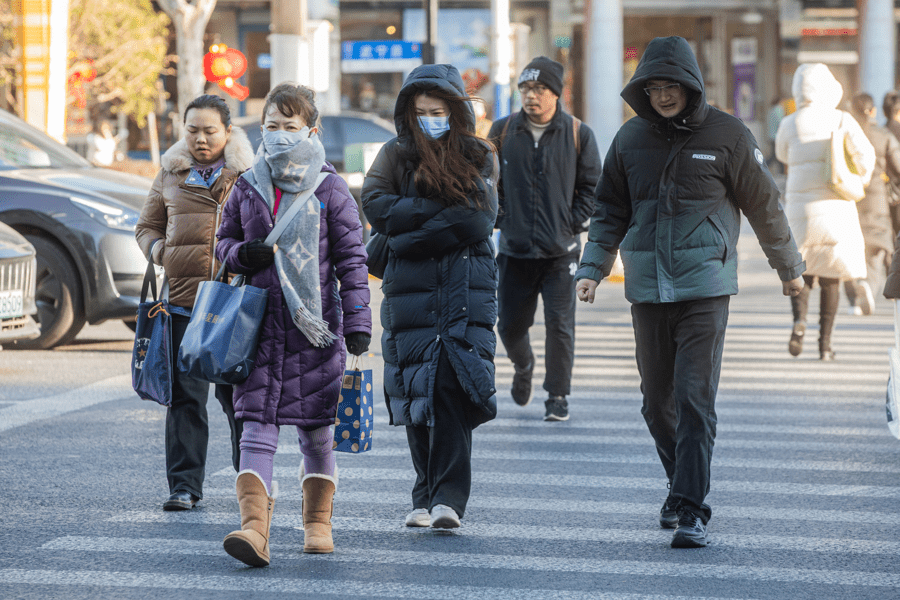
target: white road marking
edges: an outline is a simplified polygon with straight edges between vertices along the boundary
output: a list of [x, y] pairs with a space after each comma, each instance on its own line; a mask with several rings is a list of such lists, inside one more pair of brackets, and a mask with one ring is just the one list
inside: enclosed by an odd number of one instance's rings
[[253, 572], [247, 575], [224, 576], [175, 575], [163, 573], [143, 573], [119, 571], [0, 569], [0, 584], [12, 584], [157, 589], [239, 591], [296, 594], [300, 591], [310, 595], [369, 598], [440, 598], [444, 600], [521, 600], [526, 597], [550, 600], [717, 600], [709, 597], [695, 597], [592, 592], [586, 593], [546, 589], [520, 588], [514, 589], [468, 586], [424, 585], [324, 579], [259, 577]]
[[0, 409], [0, 432], [29, 424], [36, 421], [50, 419], [104, 402], [134, 398], [136, 408], [143, 402], [134, 392], [131, 386], [131, 375], [115, 376], [78, 388], [52, 396], [22, 401]]

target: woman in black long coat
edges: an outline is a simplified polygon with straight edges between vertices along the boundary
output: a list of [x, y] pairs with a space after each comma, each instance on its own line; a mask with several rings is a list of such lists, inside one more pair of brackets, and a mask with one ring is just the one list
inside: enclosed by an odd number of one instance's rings
[[497, 415], [494, 362], [498, 275], [491, 236], [498, 209], [497, 184], [498, 163], [491, 145], [475, 136], [475, 116], [458, 70], [450, 65], [424, 65], [411, 72], [400, 92], [394, 113], [398, 136], [383, 147], [367, 175], [362, 192], [363, 209], [375, 232], [388, 238], [389, 256], [383, 280], [382, 317], [385, 396], [392, 425], [407, 426], [408, 441], [417, 477], [412, 493], [413, 510], [407, 517], [406, 526], [459, 527], [471, 488], [471, 430]]

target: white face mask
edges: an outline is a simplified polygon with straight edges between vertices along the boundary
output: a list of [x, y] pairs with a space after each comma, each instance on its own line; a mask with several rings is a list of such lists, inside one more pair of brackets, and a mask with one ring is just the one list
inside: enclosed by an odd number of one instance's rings
[[438, 117], [418, 116], [419, 124], [424, 133], [432, 138], [437, 139], [450, 130], [449, 117], [450, 116]]

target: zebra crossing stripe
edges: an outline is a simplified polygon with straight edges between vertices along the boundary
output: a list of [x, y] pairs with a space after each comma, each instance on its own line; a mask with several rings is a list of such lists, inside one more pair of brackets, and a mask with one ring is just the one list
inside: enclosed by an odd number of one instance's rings
[[75, 586], [114, 588], [167, 589], [180, 590], [202, 590], [296, 594], [301, 591], [308, 595], [368, 598], [440, 598], [444, 600], [520, 600], [524, 598], [540, 598], [548, 600], [717, 600], [709, 597], [695, 597], [572, 591], [525, 588], [500, 588], [469, 586], [428, 585], [303, 578], [258, 577], [253, 575], [221, 576], [177, 575], [162, 573], [143, 573], [119, 571], [0, 569], [0, 584]]
[[[755, 481], [736, 481], [718, 478], [713, 481], [713, 493], [763, 494], [900, 499], [900, 487], [891, 486], [810, 484]], [[664, 488], [660, 482], [661, 478], [617, 477], [601, 477], [597, 476], [496, 472], [474, 471], [473, 483], [486, 485], [543, 486], [585, 488], [640, 489], [659, 490]], [[414, 482], [415, 471], [408, 469], [342, 468], [339, 476], [344, 480], [388, 480]], [[297, 478], [297, 467], [274, 467], [274, 476], [281, 478]], [[234, 476], [234, 470], [223, 469], [213, 475]]]
[[[457, 535], [489, 539], [509, 539], [532, 542], [549, 542], [553, 541], [616, 544], [641, 544], [665, 547], [672, 538], [672, 530], [654, 529], [628, 529], [554, 526], [547, 527], [505, 523], [485, 523], [466, 521]], [[716, 533], [714, 524], [710, 535], [711, 545], [736, 549], [763, 551], [782, 550], [833, 555], [855, 555], [894, 556], [900, 552], [900, 543], [869, 539], [778, 536]], [[434, 531], [427, 528], [408, 528], [403, 525], [401, 514], [395, 519], [382, 519], [332, 516], [332, 525], [339, 545], [341, 533], [368, 533], [412, 535], [433, 535]], [[208, 525], [239, 524], [239, 514], [203, 513], [196, 512], [180, 517], [177, 522]], [[159, 513], [133, 512], [122, 516], [117, 522], [169, 522], [175, 520]], [[302, 516], [297, 513], [275, 513], [272, 527], [302, 529]], [[102, 548], [69, 547], [66, 542], [52, 541], [41, 547], [46, 550], [75, 550], [104, 551]], [[185, 547], [185, 553], [193, 553], [195, 545]], [[280, 534], [274, 534], [272, 538], [273, 548]], [[900, 574], [891, 585], [900, 586]], [[105, 551], [119, 551], [117, 546]], [[146, 540], [141, 539], [134, 542], [140, 544]]]
[[50, 419], [104, 402], [129, 398], [138, 399], [131, 387], [131, 375], [118, 375], [72, 390], [51, 396], [20, 401], [0, 409], [0, 431], [5, 431], [41, 420]]
[[[468, 508], [512, 511], [611, 514], [654, 519], [660, 504], [609, 502], [582, 500], [572, 501], [543, 498], [539, 499], [516, 497], [477, 495], [469, 498]], [[768, 503], [764, 507], [766, 520], [785, 521], [809, 521], [817, 523], [845, 523], [900, 526], [900, 514], [869, 511], [774, 508]], [[348, 491], [345, 487], [339, 487], [336, 493], [336, 504], [353, 503], [368, 505], [382, 505], [396, 508], [409, 506], [410, 498], [409, 493], [377, 493]], [[751, 506], [730, 506], [717, 503], [715, 507], [715, 519], [717, 523], [732, 519], [745, 522]], [[234, 487], [223, 488], [207, 488], [204, 492], [204, 498], [235, 498]], [[282, 486], [279, 492], [279, 499], [285, 501], [299, 501], [302, 495], [299, 487]]]
[[[559, 452], [509, 451], [490, 449], [475, 449], [472, 453], [473, 459], [548, 462], [581, 462], [603, 464], [659, 465], [659, 459], [655, 454], [637, 455], [633, 454], [625, 455], [599, 454], [592, 452], [575, 453]], [[754, 458], [750, 459], [721, 458], [713, 457], [713, 467], [727, 468], [782, 470], [800, 470], [838, 472], [881, 473], [900, 473], [900, 465], [839, 461], [809, 461], [805, 460], [785, 461]], [[368, 455], [375, 457], [409, 457], [409, 449], [403, 445], [397, 447], [377, 447], [369, 451]], [[285, 447], [283, 454], [300, 454], [299, 445], [293, 444]], [[648, 450], [652, 453], [652, 446], [648, 446]]]
[[[648, 435], [646, 424], [637, 417], [639, 410], [632, 410], [637, 418], [630, 420], [614, 420], [597, 417], [585, 419], [579, 412], [577, 420], [571, 420], [561, 424], [548, 425], [540, 419], [540, 411], [533, 412], [530, 418], [524, 413], [518, 419], [500, 418], [488, 422], [473, 436], [477, 440], [482, 439], [481, 431], [491, 431], [495, 429], [522, 428], [528, 427], [539, 428], [547, 433], [542, 435], [544, 441], [565, 443], [562, 438], [572, 436], [595, 437], [600, 432], [607, 430], [620, 430], [639, 431]], [[815, 435], [877, 437], [893, 441], [886, 424], [869, 427], [805, 426], [780, 425], [763, 423], [747, 425], [726, 422], [717, 424], [717, 431], [719, 436], [725, 433], [751, 433], [801, 435], [806, 437]], [[390, 426], [388, 419], [379, 412], [374, 421], [375, 426], [382, 426], [378, 433], [406, 439], [405, 428]], [[579, 407], [570, 407], [571, 412], [580, 411]], [[586, 434], [582, 430], [590, 430], [598, 433]]]

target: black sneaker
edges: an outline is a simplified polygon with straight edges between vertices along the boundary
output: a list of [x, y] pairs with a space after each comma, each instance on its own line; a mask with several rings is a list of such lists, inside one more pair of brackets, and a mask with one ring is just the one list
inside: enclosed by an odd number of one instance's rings
[[671, 543], [671, 548], [698, 548], [707, 546], [707, 526], [703, 523], [702, 519], [688, 510], [682, 510], [678, 520], [677, 525]]
[[546, 412], [544, 418], [545, 421], [565, 421], [569, 419], [568, 404], [564, 396], [550, 396], [545, 402]]
[[514, 364], [514, 374], [511, 391], [512, 398], [516, 404], [523, 407], [529, 405], [532, 399], [532, 376], [535, 364], [533, 357], [530, 365], [522, 369]]
[[662, 528], [667, 529], [675, 529], [679, 521], [676, 509], [676, 503], [672, 498], [668, 497], [660, 510], [659, 517], [659, 523]]

